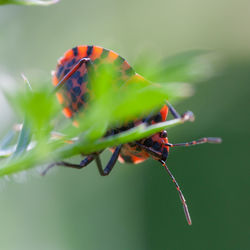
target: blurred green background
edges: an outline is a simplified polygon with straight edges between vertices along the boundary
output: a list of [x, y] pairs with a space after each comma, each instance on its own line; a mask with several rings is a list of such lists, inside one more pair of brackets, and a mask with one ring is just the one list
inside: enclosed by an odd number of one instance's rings
[[[62, 0], [59, 4], [48, 7], [32, 7], [0, 6], [0, 85], [15, 90], [15, 82], [22, 84], [20, 73], [24, 72], [32, 83], [39, 79], [49, 79], [51, 70], [55, 68], [57, 59], [69, 48], [82, 44], [93, 44], [112, 49], [122, 55], [133, 65], [140, 54], [146, 51], [156, 61], [181, 51], [193, 49], [212, 49], [222, 58], [218, 75], [198, 85], [194, 96], [177, 105], [179, 113], [192, 109], [196, 116], [196, 122], [182, 125], [168, 131], [170, 142], [181, 142], [205, 136], [221, 136], [224, 140], [222, 145], [203, 145], [191, 148], [172, 149], [167, 163], [182, 188], [188, 203], [193, 221], [191, 228], [186, 223], [176, 190], [165, 172], [156, 161], [151, 160], [137, 166], [117, 164], [110, 177], [100, 177], [94, 164], [82, 171], [60, 168], [53, 171], [45, 177], [39, 177], [39, 169], [29, 171], [0, 182], [0, 250], [39, 249], [65, 250], [72, 249], [103, 250], [118, 249], [122, 250], [203, 249], [250, 249], [250, 226], [249, 213], [250, 209], [249, 182], [249, 143], [250, 41], [249, 23], [250, 19], [250, 1], [239, 0], [203, 1], [198, 0], [176, 1], [171, 0], [139, 1], [120, 1], [114, 0], [100, 1]], [[16, 115], [0, 94], [0, 126], [1, 136], [17, 120]], [[102, 159], [107, 160], [111, 153], [106, 152]]]

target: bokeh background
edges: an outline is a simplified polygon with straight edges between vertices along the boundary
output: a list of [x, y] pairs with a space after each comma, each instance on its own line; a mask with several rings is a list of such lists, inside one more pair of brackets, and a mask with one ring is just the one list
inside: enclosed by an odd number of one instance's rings
[[[133, 65], [141, 53], [146, 52], [156, 60], [187, 50], [196, 49], [211, 49], [222, 58], [218, 72], [214, 77], [196, 86], [196, 93], [192, 98], [185, 100], [176, 107], [181, 113], [191, 109], [196, 115], [195, 123], [184, 124], [168, 131], [170, 142], [181, 142], [205, 136], [221, 136], [224, 140], [222, 145], [203, 145], [191, 148], [179, 148], [171, 151], [168, 164], [182, 188], [187, 200], [194, 225], [189, 227], [186, 223], [176, 190], [167, 175], [157, 162], [151, 160], [137, 166], [117, 164], [110, 177], [100, 177], [94, 164], [82, 171], [60, 168], [53, 171], [45, 177], [40, 177], [37, 169], [0, 182], [0, 249], [7, 250], [37, 249], [66, 250], [70, 249], [103, 250], [118, 249], [122, 250], [203, 249], [214, 249], [241, 250], [250, 249], [250, 229], [249, 162], [250, 48], [250, 2], [242, 0], [203, 1], [199, 0], [176, 1], [170, 0], [119, 1], [115, 0], [101, 1], [62, 0], [59, 4], [48, 7], [28, 7], [6, 6], [0, 8], [0, 85], [15, 90], [16, 84], [23, 84], [19, 73], [24, 72], [31, 82], [37, 79], [49, 79], [51, 70], [55, 68], [57, 59], [68, 49], [80, 44], [93, 44], [112, 49], [122, 55]], [[0, 98], [0, 132], [1, 136], [18, 119], [1, 93]], [[110, 153], [106, 152], [102, 159], [107, 160]]]

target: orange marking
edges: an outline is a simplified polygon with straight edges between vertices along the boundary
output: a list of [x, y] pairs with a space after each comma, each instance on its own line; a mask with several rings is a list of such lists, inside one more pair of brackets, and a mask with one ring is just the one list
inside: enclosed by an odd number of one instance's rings
[[160, 111], [163, 121], [165, 121], [167, 117], [168, 112], [168, 108], [167, 105], [164, 105], [161, 109]]
[[112, 62], [118, 57], [118, 54], [111, 50], [110, 50], [108, 55], [108, 59]]
[[103, 51], [103, 48], [102, 47], [94, 46], [93, 45], [93, 50], [91, 56], [90, 56], [92, 60], [94, 60], [100, 57]]
[[63, 111], [64, 115], [68, 118], [72, 117], [72, 111], [68, 108], [64, 108]]
[[64, 59], [66, 60], [72, 58], [74, 56], [73, 51], [71, 48], [70, 50], [66, 51], [64, 55]]
[[119, 155], [118, 159], [120, 163], [125, 163], [124, 159]]
[[62, 94], [60, 93], [56, 93], [56, 95], [60, 104], [63, 104], [64, 100]]
[[58, 83], [59, 82], [57, 77], [55, 73], [54, 73], [52, 77], [52, 82], [55, 87]]
[[146, 160], [148, 158], [140, 158], [136, 156], [131, 156], [133, 163], [136, 164], [140, 163]]
[[123, 63], [122, 67], [124, 71], [130, 68], [131, 67], [126, 60], [123, 62]]
[[78, 46], [78, 53], [81, 58], [84, 57], [88, 56], [87, 55], [87, 46]]

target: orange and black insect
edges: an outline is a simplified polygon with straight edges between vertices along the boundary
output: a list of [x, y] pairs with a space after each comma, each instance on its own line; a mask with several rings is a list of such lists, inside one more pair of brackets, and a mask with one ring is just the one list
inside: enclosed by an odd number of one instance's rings
[[[88, 103], [91, 93], [90, 82], [91, 84], [90, 71], [92, 76], [101, 65], [108, 63], [115, 65], [117, 70], [120, 72], [118, 80], [124, 84], [132, 79], [145, 79], [136, 73], [126, 60], [113, 51], [96, 46], [78, 46], [67, 51], [62, 58], [59, 59], [56, 70], [53, 74], [53, 82], [58, 100], [62, 105], [65, 116], [73, 119], [76, 113], [85, 109]], [[132, 163], [136, 164], [144, 161], [150, 157], [160, 162], [164, 167], [170, 176], [176, 187], [182, 203], [188, 224], [191, 225], [191, 219], [185, 199], [177, 182], [167, 166], [166, 163], [170, 147], [183, 146], [188, 146], [205, 143], [218, 143], [222, 140], [219, 138], [204, 138], [194, 141], [185, 143], [173, 144], [168, 142], [167, 131], [164, 130], [149, 137], [133, 142], [124, 144], [110, 149], [113, 153], [106, 167], [103, 169], [101, 161], [99, 156], [101, 152], [97, 152], [89, 155], [78, 164], [74, 164], [62, 161], [51, 164], [44, 172], [44, 175], [47, 170], [53, 166], [58, 165], [79, 169], [85, 167], [95, 159], [99, 171], [102, 176], [108, 175], [112, 170], [117, 160], [123, 163]], [[116, 134], [129, 129], [142, 123], [149, 125], [166, 121], [167, 117], [168, 111], [172, 114], [174, 118], [178, 118], [184, 121], [194, 119], [192, 112], [188, 111], [181, 115], [176, 111], [170, 103], [166, 101], [166, 104], [156, 113], [150, 115], [142, 119], [137, 120], [118, 128], [114, 128], [108, 132], [106, 136], [112, 134]]]

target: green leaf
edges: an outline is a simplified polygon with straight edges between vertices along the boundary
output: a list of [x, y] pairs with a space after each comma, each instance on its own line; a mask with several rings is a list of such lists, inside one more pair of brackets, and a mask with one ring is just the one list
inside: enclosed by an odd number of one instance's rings
[[54, 4], [59, 2], [61, 0], [50, 0], [46, 1], [38, 0], [0, 0], [0, 5], [10, 4], [23, 5], [29, 5], [27, 6], [35, 5], [46, 6]]
[[15, 135], [15, 131], [11, 130], [12, 131], [9, 131], [1, 141], [0, 144], [0, 150], [3, 150], [10, 146], [11, 143]]
[[31, 139], [31, 130], [29, 125], [27, 119], [25, 119], [21, 132], [20, 132], [17, 144], [16, 149], [13, 154], [12, 157], [13, 158], [22, 155], [26, 150], [27, 149]]
[[177, 125], [184, 122], [179, 118], [175, 119], [169, 121], [163, 122], [148, 126], [142, 124], [119, 134], [99, 139], [94, 142], [89, 143], [83, 139], [78, 141], [73, 144], [61, 147], [58, 151], [54, 152], [55, 160], [63, 158], [67, 158], [82, 153], [87, 154], [100, 151], [108, 147], [116, 146], [117, 145], [126, 143], [145, 138], [155, 133], [163, 130]]
[[[214, 69], [213, 65], [215, 60], [211, 51], [205, 50], [194, 50], [180, 53], [168, 58], [157, 64], [151, 62], [152, 58], [145, 59], [145, 58], [137, 63], [135, 68], [140, 70], [140, 72], [153, 82], [196, 82], [201, 81], [209, 77], [214, 74]], [[149, 63], [150, 67], [148, 65]]]
[[51, 88], [47, 88], [43, 86], [39, 89], [35, 90], [32, 93], [29, 89], [25, 91], [20, 91], [14, 94], [6, 93], [5, 94], [13, 106], [22, 116], [27, 118], [31, 127], [32, 131], [36, 137], [46, 138], [52, 130], [52, 126], [51, 122], [53, 118], [57, 116], [58, 113], [60, 113], [60, 107], [55, 97], [51, 93]]

